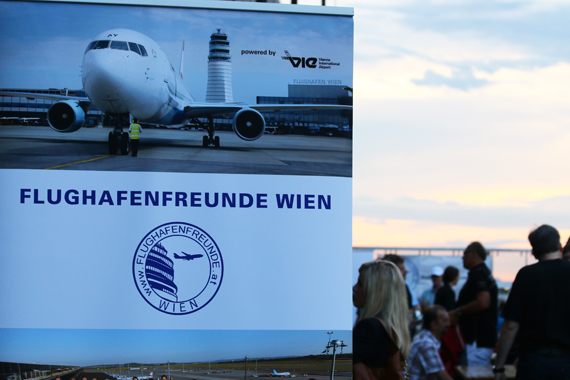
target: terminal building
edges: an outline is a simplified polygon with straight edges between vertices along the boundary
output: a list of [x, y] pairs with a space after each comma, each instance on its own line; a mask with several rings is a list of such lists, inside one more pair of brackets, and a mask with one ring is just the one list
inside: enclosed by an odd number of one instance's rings
[[[276, 128], [276, 133], [311, 134], [330, 135], [352, 137], [352, 110], [334, 110], [298, 111], [262, 112], [269, 129]], [[352, 105], [351, 89], [342, 85], [310, 84], [288, 84], [288, 97], [257, 96], [257, 103], [264, 104], [321, 104]]]
[[[32, 99], [23, 96], [9, 95], [0, 95], [0, 124], [15, 124], [27, 119], [32, 119], [36, 125], [48, 125], [47, 118], [47, 111], [58, 100]], [[58, 89], [0, 89], [0, 92], [17, 92], [78, 97], [86, 97], [84, 90]], [[102, 123], [103, 113], [97, 109], [92, 107], [86, 115], [85, 126], [95, 126]]]

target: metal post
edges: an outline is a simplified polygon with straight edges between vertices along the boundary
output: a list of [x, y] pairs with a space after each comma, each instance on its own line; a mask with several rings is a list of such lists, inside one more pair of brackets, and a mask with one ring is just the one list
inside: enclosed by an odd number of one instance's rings
[[170, 364], [168, 360], [168, 380], [170, 380], [171, 379], [170, 374]]
[[330, 380], [333, 380], [334, 378], [334, 373], [336, 354], [336, 349], [337, 345], [336, 342], [337, 342], [336, 340], [332, 342], [333, 350], [333, 357], [331, 371]]
[[247, 362], [249, 358], [246, 354], [245, 359], [245, 367], [244, 380], [248, 379], [247, 378]]

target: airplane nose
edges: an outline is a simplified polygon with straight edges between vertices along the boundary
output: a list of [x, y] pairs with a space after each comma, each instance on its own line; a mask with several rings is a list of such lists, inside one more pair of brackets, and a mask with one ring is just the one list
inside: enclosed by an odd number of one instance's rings
[[120, 52], [109, 49], [93, 50], [87, 52], [84, 57], [83, 68], [83, 81], [85, 91], [89, 94], [92, 99], [111, 100], [116, 97], [116, 90], [122, 86], [125, 80], [127, 68], [126, 60]]

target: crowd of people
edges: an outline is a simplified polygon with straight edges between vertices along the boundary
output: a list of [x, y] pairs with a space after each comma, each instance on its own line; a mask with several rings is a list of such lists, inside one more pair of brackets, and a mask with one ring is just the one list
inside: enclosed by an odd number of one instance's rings
[[358, 311], [353, 334], [353, 376], [355, 380], [409, 379], [414, 380], [440, 379], [447, 380], [460, 378], [456, 370], [457, 366], [490, 366], [495, 351], [493, 372], [496, 380], [505, 380], [505, 365], [515, 363], [517, 380], [570, 380], [570, 238], [562, 248], [558, 231], [549, 225], [542, 225], [530, 233], [528, 237], [536, 263], [522, 268], [517, 275], [501, 314], [504, 321], [498, 332], [499, 311], [498, 288], [490, 270], [485, 263], [487, 251], [480, 242], [472, 242], [463, 251], [463, 266], [470, 272], [457, 297], [453, 288], [459, 280], [459, 269], [452, 266], [446, 268], [434, 267], [431, 274], [433, 286], [416, 299], [405, 282], [406, 270], [404, 257], [392, 254], [386, 255], [382, 259], [363, 264], [359, 270], [359, 278], [353, 289], [353, 302]]

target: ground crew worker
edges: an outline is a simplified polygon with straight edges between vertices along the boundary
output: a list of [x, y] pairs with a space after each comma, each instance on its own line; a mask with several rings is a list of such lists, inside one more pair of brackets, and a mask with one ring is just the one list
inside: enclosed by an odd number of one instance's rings
[[131, 144], [132, 155], [133, 157], [137, 157], [139, 138], [140, 140], [140, 133], [142, 132], [142, 128], [141, 127], [138, 123], [138, 119], [134, 117], [132, 123], [129, 128]]

